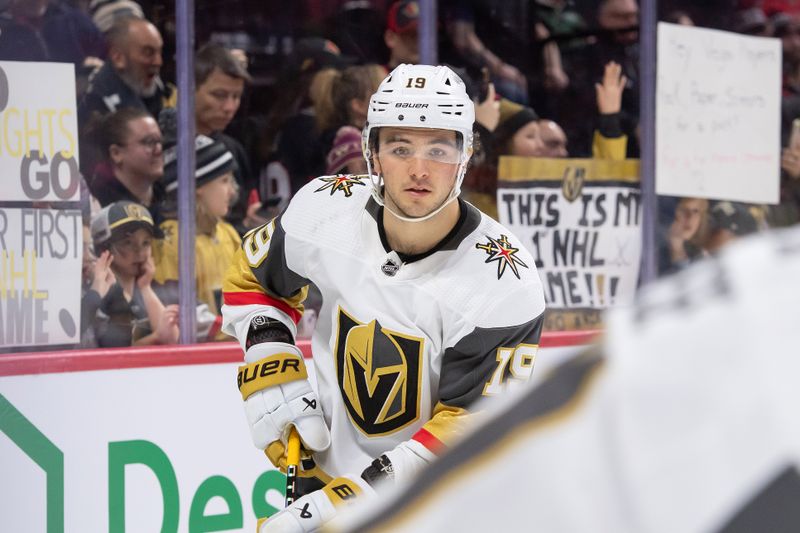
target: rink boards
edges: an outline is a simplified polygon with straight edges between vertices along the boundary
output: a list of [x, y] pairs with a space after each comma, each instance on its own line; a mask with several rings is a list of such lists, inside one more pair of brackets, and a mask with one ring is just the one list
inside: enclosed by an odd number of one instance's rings
[[[236, 370], [243, 355], [234, 342], [184, 347], [74, 351], [0, 356], [0, 531], [60, 532], [89, 531], [129, 532], [220, 531], [254, 531], [256, 516], [270, 514], [283, 505], [284, 476], [272, 468], [266, 457], [252, 446], [235, 380]], [[551, 367], [576, 352], [591, 339], [595, 332], [545, 333], [533, 373], [538, 379]], [[300, 346], [307, 356], [311, 350], [308, 341]]]

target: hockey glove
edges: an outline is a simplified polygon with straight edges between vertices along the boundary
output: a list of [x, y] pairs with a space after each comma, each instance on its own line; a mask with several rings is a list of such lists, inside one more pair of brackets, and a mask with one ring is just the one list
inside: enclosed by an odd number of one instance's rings
[[344, 476], [335, 479], [320, 489], [300, 498], [291, 505], [268, 519], [259, 526], [258, 533], [308, 533], [319, 529], [336, 516], [337, 509], [344, 505], [349, 505], [373, 496], [375, 491], [363, 480], [352, 476]]
[[381, 484], [389, 482], [403, 485], [412, 479], [432, 461], [436, 458], [436, 455], [414, 439], [401, 443], [376, 459], [362, 472], [361, 478], [368, 482], [372, 487], [377, 488]]
[[296, 427], [305, 448], [312, 451], [326, 450], [330, 444], [330, 434], [324, 420], [320, 403], [307, 378], [307, 373], [302, 354], [295, 345], [281, 342], [265, 342], [250, 346], [245, 355], [246, 365], [239, 367], [238, 385], [245, 403], [245, 411], [254, 444], [260, 449], [267, 449], [270, 444], [280, 440], [285, 443], [291, 424]]

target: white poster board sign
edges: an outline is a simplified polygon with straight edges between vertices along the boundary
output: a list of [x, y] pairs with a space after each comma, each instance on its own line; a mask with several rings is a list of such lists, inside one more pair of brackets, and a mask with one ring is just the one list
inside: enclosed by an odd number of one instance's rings
[[0, 61], [0, 173], [3, 185], [2, 199], [6, 201], [79, 201], [78, 134], [74, 69], [74, 65], [62, 63], [16, 62]]
[[597, 326], [600, 311], [618, 304], [630, 304], [635, 293], [641, 254], [641, 210], [638, 160], [617, 161], [586, 159], [548, 159], [504, 156], [499, 159], [497, 196], [499, 221], [516, 235], [533, 256], [543, 286], [548, 312], [546, 325], [555, 329], [586, 329]]
[[81, 269], [83, 252], [81, 210], [72, 209], [0, 208], [0, 348], [16, 346], [35, 346], [78, 343], [80, 335]]
[[755, 37], [708, 29], [658, 23], [658, 66], [656, 108], [656, 192], [662, 195], [685, 196], [759, 203], [779, 203], [780, 155], [781, 44], [779, 39]]

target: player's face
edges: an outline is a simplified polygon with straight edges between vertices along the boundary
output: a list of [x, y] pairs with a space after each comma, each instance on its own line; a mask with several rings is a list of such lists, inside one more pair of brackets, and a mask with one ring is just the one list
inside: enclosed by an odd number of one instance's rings
[[379, 137], [378, 149], [375, 159], [376, 171], [382, 174], [384, 182], [384, 196], [387, 207], [402, 215], [410, 217], [419, 217], [426, 216], [444, 203], [453, 188], [457, 172], [460, 153], [457, 142], [457, 134], [450, 130], [411, 128], [381, 128], [378, 133]]
[[213, 132], [224, 130], [233, 118], [239, 107], [244, 87], [244, 80], [229, 76], [222, 72], [219, 68], [215, 68], [204, 82], [196, 88], [195, 103], [195, 113], [198, 133], [207, 135]]
[[208, 212], [218, 218], [222, 218], [227, 214], [236, 193], [236, 183], [232, 172], [228, 172], [197, 189], [197, 194], [198, 200]]
[[144, 228], [140, 228], [132, 232], [127, 233], [112, 243], [110, 247], [113, 258], [112, 269], [117, 276], [126, 279], [136, 278], [143, 273], [145, 264], [151, 256], [152, 239], [153, 239], [151, 232]]

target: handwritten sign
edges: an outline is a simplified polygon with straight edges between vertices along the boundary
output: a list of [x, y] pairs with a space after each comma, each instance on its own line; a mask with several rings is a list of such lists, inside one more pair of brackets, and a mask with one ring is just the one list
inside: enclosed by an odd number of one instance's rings
[[641, 252], [641, 211], [638, 161], [611, 161], [587, 159], [549, 159], [514, 157], [502, 157], [499, 164], [497, 201], [499, 219], [520, 239], [533, 256], [543, 284], [548, 311], [560, 310], [566, 312], [561, 324], [554, 324], [547, 329], [582, 329], [598, 326], [599, 311], [620, 303], [630, 303], [636, 288]]
[[716, 30], [658, 23], [658, 46], [656, 174], [656, 190], [658, 194], [697, 197], [759, 203], [777, 203], [779, 199], [780, 151], [781, 40], [740, 35]]
[[0, 61], [0, 174], [3, 178], [3, 201], [79, 201], [78, 143], [74, 65], [61, 63], [32, 63]]
[[77, 210], [60, 210], [25, 208], [0, 208], [0, 347], [32, 345], [79, 343], [80, 305], [80, 275], [82, 252], [81, 238], [82, 234], [81, 212]]

